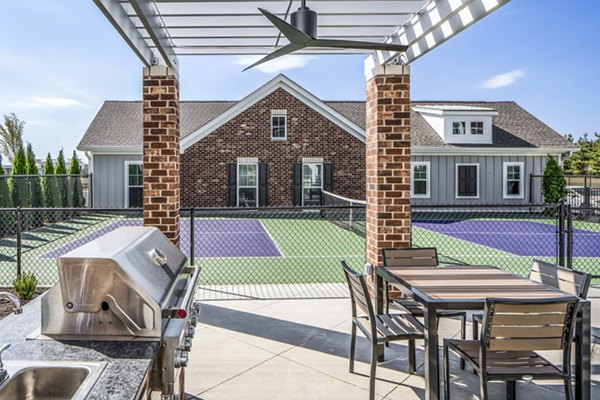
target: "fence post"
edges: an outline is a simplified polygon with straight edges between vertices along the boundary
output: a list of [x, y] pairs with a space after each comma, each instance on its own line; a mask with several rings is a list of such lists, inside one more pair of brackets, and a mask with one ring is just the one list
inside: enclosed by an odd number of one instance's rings
[[195, 231], [194, 216], [194, 207], [192, 207], [190, 211], [190, 265], [193, 266], [195, 265], [194, 245], [195, 243], [194, 235]]
[[533, 173], [530, 173], [529, 186], [529, 203], [532, 204], [533, 202], [533, 190], [534, 192], [533, 186], [534, 178]]
[[16, 247], [17, 255], [16, 253], [17, 274], [17, 278], [20, 278], [22, 274], [22, 260], [21, 256], [22, 250], [22, 241], [21, 237], [22, 223], [22, 215], [21, 208], [17, 206], [16, 215]]
[[559, 204], [558, 227], [558, 264], [561, 266], [565, 266], [565, 217], [566, 219], [565, 210], [565, 203], [561, 201]]
[[91, 171], [88, 175], [88, 198], [89, 196], [88, 206], [89, 208], [93, 208], [93, 174]]
[[573, 268], [573, 244], [574, 240], [573, 235], [573, 214], [571, 206], [567, 205], [566, 211], [567, 223], [567, 230], [566, 251], [567, 267], [571, 269]]

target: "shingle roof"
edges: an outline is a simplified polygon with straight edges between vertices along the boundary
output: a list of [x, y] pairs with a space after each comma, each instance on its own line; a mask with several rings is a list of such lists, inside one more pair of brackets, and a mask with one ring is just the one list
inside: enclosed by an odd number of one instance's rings
[[[473, 145], [465, 144], [457, 145], [445, 144], [440, 137], [418, 112], [413, 111], [411, 117], [413, 146], [437, 148], [436, 147], [475, 147], [564, 148], [577, 148], [573, 144], [514, 102], [510, 101], [491, 102], [416, 101], [411, 105], [435, 105], [491, 108], [498, 111], [498, 115], [493, 117], [493, 143], [485, 145]], [[101, 148], [142, 147], [142, 106], [140, 101], [106, 101], [98, 112], [78, 146], [79, 149]], [[230, 108], [238, 102], [232, 101], [185, 101], [181, 103], [181, 132], [182, 138], [195, 131]], [[360, 127], [366, 129], [365, 103], [360, 101], [330, 101], [325, 103]]]

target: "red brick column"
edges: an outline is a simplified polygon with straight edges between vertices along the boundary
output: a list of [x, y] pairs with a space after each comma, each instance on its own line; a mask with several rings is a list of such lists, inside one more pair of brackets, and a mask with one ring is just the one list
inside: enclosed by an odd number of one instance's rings
[[159, 66], [143, 68], [143, 150], [144, 196], [143, 206], [144, 212], [144, 226], [157, 226], [174, 244], [178, 245], [180, 236], [179, 220], [180, 198], [180, 167], [179, 144], [180, 133], [179, 120], [179, 88], [177, 72], [173, 69], [168, 67]]
[[366, 122], [366, 198], [367, 202], [366, 217], [366, 261], [375, 266], [381, 264], [381, 249], [393, 247], [410, 247], [411, 212], [410, 199], [410, 75], [408, 66], [395, 65], [378, 68], [367, 83]]

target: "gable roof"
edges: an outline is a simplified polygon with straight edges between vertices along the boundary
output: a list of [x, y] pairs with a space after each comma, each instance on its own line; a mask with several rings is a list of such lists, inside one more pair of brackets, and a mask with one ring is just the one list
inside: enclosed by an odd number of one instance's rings
[[[446, 144], [418, 112], [411, 110], [412, 151], [425, 153], [466, 152], [484, 148], [491, 152], [512, 149], [518, 149], [523, 152], [542, 152], [547, 151], [560, 152], [577, 150], [577, 147], [513, 101], [487, 102], [430, 101], [414, 101], [412, 106], [434, 106], [466, 108], [470, 107], [489, 108], [498, 111], [498, 115], [492, 117], [492, 144]], [[283, 75], [279, 75], [240, 101], [182, 101], [180, 113], [181, 145], [182, 150], [204, 137], [260, 100], [281, 87], [362, 141], [365, 142], [366, 110], [364, 101], [322, 101]], [[142, 151], [142, 101], [106, 101], [98, 112], [78, 145], [78, 149], [99, 152], [133, 152], [138, 153]]]

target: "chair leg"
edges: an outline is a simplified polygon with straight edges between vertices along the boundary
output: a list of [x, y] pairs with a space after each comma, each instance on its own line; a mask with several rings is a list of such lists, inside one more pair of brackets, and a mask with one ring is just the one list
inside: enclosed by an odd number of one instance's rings
[[445, 343], [443, 347], [444, 369], [444, 398], [445, 400], [449, 400], [450, 398], [449, 367], [449, 354], [448, 347]]
[[488, 393], [487, 382], [481, 374], [480, 376], [480, 400], [488, 400]]
[[570, 378], [566, 378], [564, 381], [564, 385], [565, 397], [566, 400], [572, 400], [574, 399], [573, 390], [572, 380]]
[[409, 340], [408, 343], [408, 349], [409, 369], [409, 374], [413, 374], [415, 372], [416, 366], [416, 355], [415, 340]]
[[352, 322], [351, 337], [350, 349], [349, 366], [349, 372], [352, 373], [354, 372], [354, 360], [355, 356], [356, 340], [357, 326], [353, 323]]
[[[461, 315], [461, 339], [464, 340], [466, 339], [466, 312]], [[461, 356], [460, 363], [460, 369], [463, 370], [465, 369], [465, 361]]]
[[472, 320], [472, 334], [473, 340], [478, 340], [479, 336], [479, 325], [478, 321], [474, 318]]
[[506, 399], [509, 400], [516, 400], [516, 381], [506, 381]]
[[378, 358], [377, 349], [377, 344], [376, 340], [372, 340], [371, 345], [372, 343], [371, 366], [370, 371], [369, 394], [369, 399], [374, 400], [375, 396], [375, 380], [376, 376], [377, 356]]

